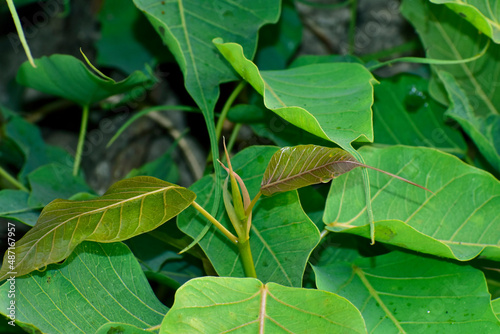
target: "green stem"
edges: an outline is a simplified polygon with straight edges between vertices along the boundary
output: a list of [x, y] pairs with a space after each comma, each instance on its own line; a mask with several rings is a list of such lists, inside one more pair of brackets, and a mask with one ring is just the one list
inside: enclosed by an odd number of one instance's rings
[[198, 211], [214, 225], [232, 242], [235, 244], [238, 244], [238, 238], [229, 231], [218, 221], [211, 215], [202, 207], [200, 205], [193, 201], [191, 205]]
[[349, 42], [348, 49], [348, 54], [350, 55], [354, 55], [355, 33], [357, 14], [357, 0], [350, 0], [351, 17], [350, 20], [348, 38]]
[[29, 192], [29, 190], [22, 184], [18, 181], [5, 170], [1, 167], [0, 168], [0, 176], [4, 177], [6, 180], [17, 188], [23, 191]]
[[404, 43], [394, 47], [387, 49], [382, 50], [377, 52], [361, 56], [360, 58], [363, 62], [367, 62], [380, 59], [386, 58], [391, 56], [395, 54], [400, 54], [404, 52], [414, 51], [421, 47], [420, 42], [416, 39], [412, 40]]
[[255, 197], [252, 200], [250, 204], [247, 208], [245, 212], [245, 215], [248, 217], [252, 211], [252, 210], [255, 205], [257, 201], [260, 197], [262, 194], [260, 190]]
[[246, 84], [246, 82], [245, 81], [241, 81], [233, 91], [229, 97], [226, 101], [224, 105], [219, 118], [216, 125], [216, 131], [217, 141], [219, 140], [222, 132], [223, 124], [232, 105], [237, 96], [238, 96]]
[[89, 105], [84, 105], [83, 108], [81, 125], [79, 137], [75, 159], [73, 171], [73, 175], [76, 176], [78, 173], [79, 166], [81, 162], [81, 158], [83, 150], [88, 121], [89, 111]]
[[242, 123], [237, 123], [234, 127], [228, 142], [227, 149], [228, 152], [231, 152], [237, 138], [239, 132], [242, 126]]
[[249, 239], [243, 240], [239, 239], [239, 241], [237, 245], [239, 249], [241, 258], [243, 264], [244, 270], [246, 276], [249, 277], [257, 278], [257, 276], [253, 259], [250, 246], [250, 241]]
[[30, 49], [25, 37], [17, 12], [14, 5], [13, 0], [7, 0], [7, 4], [8, 6], [14, 21], [18, 35], [27, 57], [31, 65], [35, 68], [36, 68]]

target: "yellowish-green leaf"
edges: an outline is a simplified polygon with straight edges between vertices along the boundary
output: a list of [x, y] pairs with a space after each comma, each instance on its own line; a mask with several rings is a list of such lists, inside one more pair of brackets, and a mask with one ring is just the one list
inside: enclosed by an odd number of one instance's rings
[[181, 212], [193, 202], [196, 196], [191, 190], [151, 177], [140, 176], [120, 181], [115, 184], [102, 196], [94, 199], [81, 201], [56, 200], [47, 205], [42, 212], [35, 226], [22, 238], [16, 243], [15, 252], [15, 263], [8, 264], [8, 252], [4, 257], [3, 265], [0, 271], [0, 279], [5, 278], [10, 273], [20, 276], [53, 263], [63, 260], [70, 255], [74, 248], [84, 240], [102, 242], [112, 242], [121, 241], [152, 230]]

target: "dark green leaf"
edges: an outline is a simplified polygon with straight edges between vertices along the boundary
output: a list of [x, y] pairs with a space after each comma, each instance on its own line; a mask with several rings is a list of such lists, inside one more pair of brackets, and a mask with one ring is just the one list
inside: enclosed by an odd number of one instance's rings
[[222, 39], [215, 39], [214, 43], [239, 74], [254, 87], [257, 92], [263, 95], [265, 105], [279, 116], [298, 127], [326, 140], [332, 141], [344, 148], [349, 148], [352, 141], [373, 141], [372, 117], [371, 106], [373, 102], [373, 85], [376, 81], [368, 70], [360, 64], [346, 63], [316, 64], [278, 71], [261, 71], [245, 56], [241, 45], [234, 43], [224, 43]]
[[[492, 136], [489, 131], [494, 130], [498, 131], [499, 123], [496, 119], [500, 113], [500, 85], [498, 85], [498, 73], [500, 69], [500, 44], [490, 44], [485, 55], [474, 61], [455, 65], [433, 65], [433, 75], [429, 88], [431, 95], [446, 106], [450, 99], [456, 99], [457, 90], [449, 91], [450, 87], [448, 83], [448, 93], [436, 73], [440, 71], [446, 71], [454, 77], [458, 86], [464, 92], [468, 99], [465, 109], [470, 109], [470, 111], [448, 110], [449, 115], [459, 122], [474, 141], [490, 164], [498, 171], [500, 171], [500, 160], [499, 155], [500, 149], [499, 136]], [[432, 4], [422, 0], [403, 1], [401, 9], [402, 13], [416, 28], [424, 45], [428, 58], [441, 59], [465, 59], [478, 54], [490, 40], [483, 34], [446, 6]], [[455, 108], [464, 109], [458, 106], [454, 100]], [[494, 122], [492, 126], [486, 122]]]
[[[485, 250], [485, 255], [493, 259], [500, 259], [500, 237], [498, 207], [500, 207], [500, 182], [488, 173], [466, 164], [455, 157], [434, 149], [399, 146], [381, 149], [365, 146], [359, 150], [367, 164], [409, 179], [428, 188], [435, 193], [428, 192], [380, 173], [369, 171], [370, 175], [371, 199], [376, 230], [376, 240], [421, 252], [461, 260], [470, 260]], [[365, 191], [360, 170], [356, 169], [335, 179], [332, 184], [326, 206], [324, 220], [328, 230], [369, 236], [369, 223], [366, 213]]]
[[380, 84], [375, 87], [374, 119], [375, 143], [394, 145], [399, 144], [413, 146], [422, 146], [433, 147], [449, 153], [463, 157], [467, 149], [466, 144], [459, 131], [445, 124], [444, 119], [444, 108], [432, 99], [427, 91], [428, 81], [419, 77], [407, 75], [400, 75], [394, 80], [383, 79]]
[[92, 192], [92, 190], [85, 182], [82, 176], [72, 176], [73, 169], [69, 166], [56, 163], [51, 163], [37, 169], [28, 175], [28, 178], [31, 189], [31, 193], [28, 201], [29, 207], [43, 207], [56, 198], [67, 199], [73, 195], [80, 192]]
[[171, 150], [169, 150], [161, 156], [153, 161], [149, 162], [145, 164], [139, 168], [131, 170], [126, 177], [131, 177], [143, 175], [144, 176], [150, 176], [154, 177], [171, 182], [177, 182], [179, 179], [179, 171], [177, 166], [173, 160]]
[[72, 56], [55, 54], [49, 57], [44, 57], [34, 60], [37, 68], [33, 68], [28, 62], [23, 63], [20, 68], [17, 75], [17, 81], [21, 84], [38, 90], [45, 93], [58, 96], [82, 105], [88, 105], [102, 100], [113, 95], [126, 92], [135, 87], [142, 86], [146, 86], [150, 84], [151, 78], [147, 77], [144, 73], [137, 71], [124, 80], [119, 82], [114, 81], [97, 75], [90, 71], [83, 62]]
[[[265, 282], [274, 282], [285, 285], [300, 287], [302, 282], [302, 277], [307, 260], [311, 252], [319, 241], [319, 232], [301, 208], [297, 192], [288, 192], [271, 197], [261, 198], [253, 210], [252, 227], [250, 234], [250, 244], [258, 278]], [[210, 230], [199, 243], [219, 275], [240, 277], [244, 276], [243, 266], [239, 258], [238, 248], [233, 244], [218, 230], [212, 226]], [[242, 151], [233, 157], [231, 161], [234, 170], [243, 179], [251, 197], [258, 193], [262, 176], [270, 158], [277, 149], [276, 147], [256, 146]], [[192, 237], [196, 237], [208, 222], [193, 209], [189, 208], [178, 217], [178, 224], [180, 229]], [[198, 196], [197, 203], [206, 208], [213, 204], [214, 180], [213, 176], [206, 176], [190, 187]], [[221, 208], [216, 218], [227, 228], [233, 230], [230, 220]]]
[[29, 206], [28, 203], [29, 194], [26, 192], [18, 190], [5, 189], [0, 191], [0, 217], [14, 219], [28, 225], [33, 226], [36, 222], [40, 214], [41, 207], [36, 207], [34, 208]]
[[160, 333], [202, 333], [206, 334], [231, 332], [262, 333], [366, 333], [365, 324], [358, 310], [347, 300], [329, 292], [307, 289], [286, 287], [273, 283], [263, 284], [255, 278], [228, 278], [206, 277], [192, 280], [178, 290], [174, 304], [162, 323]]
[[287, 63], [297, 50], [302, 40], [302, 22], [292, 0], [284, 0], [282, 3], [281, 15], [279, 21], [273, 25], [267, 25], [262, 28], [259, 33], [259, 43], [257, 52], [255, 58], [255, 62], [258, 67], [263, 70], [274, 70], [286, 68]]
[[112, 0], [105, 0], [99, 14], [99, 20], [101, 24], [101, 38], [96, 42], [96, 46], [98, 53], [97, 64], [108, 67], [116, 67], [129, 74], [136, 70], [143, 70], [146, 64], [153, 64], [155, 61], [155, 56], [161, 58], [161, 53], [166, 54], [161, 40], [146, 19], [134, 5], [132, 1]]
[[149, 331], [138, 328], [138, 327], [123, 323], [113, 322], [102, 325], [95, 333], [96, 334], [151, 334], [151, 332]]
[[475, 116], [469, 100], [466, 94], [457, 83], [454, 77], [448, 73], [443, 71], [439, 71], [439, 75], [448, 93], [450, 101], [450, 106], [446, 114], [458, 122], [474, 141], [481, 152], [495, 169], [500, 172], [500, 115], [496, 114], [491, 114], [485, 117]]
[[[16, 320], [25, 323], [32, 324], [45, 333], [95, 333], [99, 327], [109, 322], [119, 322], [143, 328], [159, 325], [168, 309], [158, 301], [133, 255], [127, 247], [121, 243], [103, 244], [84, 242], [77, 246], [75, 250], [62, 265], [50, 265], [44, 272], [35, 272], [24, 277], [15, 279], [16, 299]], [[10, 301], [7, 297], [10, 286], [10, 280], [1, 286], [0, 311], [4, 316]]]
[[189, 190], [161, 180], [150, 177], [136, 177], [117, 182], [102, 196], [96, 199], [80, 201], [56, 200], [45, 207], [40, 216], [37, 223], [24, 237], [17, 241], [15, 250], [16, 256], [15, 268], [10, 270], [6, 261], [8, 254], [5, 254], [3, 265], [0, 271], [0, 278], [5, 278], [8, 272], [16, 271], [18, 277], [52, 263], [58, 262], [68, 257], [76, 246], [84, 240], [104, 242], [112, 242], [121, 241], [152, 230], [181, 212], [195, 199], [196, 195]]
[[392, 252], [392, 253], [372, 258], [358, 259], [351, 263], [346, 262], [314, 267], [317, 278], [317, 285], [319, 289], [336, 293], [350, 300], [361, 311], [369, 333], [495, 333], [500, 331], [500, 323], [493, 313], [490, 304], [490, 296], [487, 290], [484, 277], [480, 271], [468, 266], [464, 266], [406, 253]]

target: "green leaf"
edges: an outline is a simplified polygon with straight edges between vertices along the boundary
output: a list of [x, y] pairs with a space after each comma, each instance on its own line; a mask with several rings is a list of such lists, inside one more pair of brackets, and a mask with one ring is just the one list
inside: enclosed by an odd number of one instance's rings
[[229, 278], [205, 277], [190, 281], [177, 291], [174, 305], [165, 317], [160, 330], [160, 334], [173, 333], [203, 333], [207, 334], [227, 332], [264, 333], [366, 333], [364, 322], [359, 312], [348, 300], [328, 292], [308, 289], [285, 287], [274, 283], [262, 284], [259, 280], [251, 278]]
[[358, 166], [358, 163], [350, 153], [338, 148], [331, 148], [312, 145], [301, 145], [294, 147], [285, 147], [281, 149], [273, 155], [265, 171], [261, 184], [261, 194], [269, 196], [277, 193], [293, 190], [317, 183], [325, 183], [338, 176], [349, 171]]
[[[45, 271], [32, 273], [24, 277], [15, 279], [16, 321], [35, 325], [42, 333], [95, 333], [99, 327], [109, 322], [119, 322], [143, 328], [159, 325], [168, 309], [158, 301], [133, 255], [127, 247], [121, 243], [103, 244], [82, 242], [62, 265], [55, 264], [48, 266]], [[10, 280], [0, 287], [0, 294], [6, 297], [0, 298], [0, 312], [4, 315], [9, 305], [8, 293], [10, 286]]]
[[[473, 115], [480, 120], [466, 122], [452, 112], [448, 114], [461, 122], [460, 123], [481, 150], [485, 149], [484, 138], [488, 139], [489, 143], [488, 147], [496, 147], [497, 155], [492, 155], [490, 149], [481, 152], [490, 163], [499, 171], [498, 144], [498, 136], [494, 139], [484, 132], [489, 126], [483, 122], [493, 115], [500, 116], [500, 85], [496, 84], [498, 80], [497, 74], [500, 70], [500, 64], [498, 57], [500, 50], [500, 44], [491, 44], [485, 55], [475, 61], [463, 63], [458, 65], [433, 65], [433, 76], [429, 88], [431, 95], [446, 106], [449, 102], [451, 92], [447, 93], [442, 83], [438, 81], [437, 72], [442, 70], [451, 74], [456, 80], [459, 87], [465, 92]], [[403, 14], [415, 27], [421, 38], [427, 53], [427, 58], [460, 60], [468, 58], [479, 53], [490, 39], [460, 17], [446, 6], [434, 5], [422, 0], [414, 0], [412, 1], [404, 1], [401, 10]], [[473, 131], [471, 125], [476, 128]], [[479, 137], [477, 133], [483, 133]]]
[[[461, 260], [470, 260], [482, 252], [485, 248], [489, 250], [488, 256], [495, 259], [500, 259], [500, 237], [498, 208], [500, 204], [500, 182], [488, 173], [465, 164], [457, 158], [434, 149], [398, 146], [381, 149], [371, 147], [364, 147], [359, 151], [368, 165], [393, 173], [429, 188], [433, 194], [380, 173], [369, 170], [371, 185], [371, 199], [376, 229], [376, 240], [429, 254]], [[329, 230], [357, 234], [365, 237], [369, 235], [369, 222], [365, 214], [366, 206], [361, 171], [356, 169], [339, 177], [332, 182], [323, 219]]]
[[329, 291], [340, 295], [348, 299], [361, 311], [366, 322], [368, 333], [495, 333], [500, 331], [500, 323], [493, 313], [490, 304], [490, 298], [484, 277], [480, 271], [474, 268], [406, 253], [393, 252], [389, 254], [370, 258], [358, 259], [351, 263], [346, 262], [314, 267], [318, 289]]
[[427, 87], [429, 81], [418, 77], [404, 74], [398, 76], [394, 79], [382, 79], [375, 88], [374, 119], [375, 143], [392, 145], [399, 144], [413, 146], [424, 146], [437, 148], [448, 153], [464, 157], [467, 149], [465, 141], [459, 131], [445, 124], [444, 119], [444, 108], [433, 100], [429, 95]]
[[0, 274], [0, 279], [6, 278], [8, 272], [17, 272], [17, 276], [22, 276], [34, 270], [52, 263], [58, 262], [68, 257], [76, 246], [84, 240], [103, 242], [112, 242], [121, 241], [152, 230], [181, 212], [195, 199], [196, 195], [189, 190], [161, 180], [150, 177], [136, 177], [117, 182], [102, 196], [96, 199], [80, 201], [56, 200], [47, 205], [42, 212], [36, 225], [22, 238], [16, 242], [16, 259], [15, 268], [9, 270], [6, 252]]
[[498, 319], [500, 320], [500, 298], [497, 298], [491, 302], [493, 310]]
[[140, 70], [144, 69], [145, 64], [154, 64], [156, 58], [166, 58], [161, 55], [166, 53], [160, 39], [146, 19], [134, 5], [132, 1], [112, 0], [105, 0], [102, 5], [99, 16], [101, 38], [95, 44], [98, 52], [97, 63], [102, 66], [111, 67], [116, 67], [129, 74], [136, 70]]
[[29, 194], [26, 192], [18, 190], [5, 189], [0, 191], [0, 217], [14, 219], [28, 225], [33, 226], [36, 222], [40, 214], [41, 207], [35, 208], [29, 206], [28, 202]]
[[263, 95], [265, 106], [290, 123], [319, 137], [336, 143], [345, 149], [350, 148], [350, 143], [355, 140], [364, 141], [373, 141], [372, 117], [371, 106], [373, 102], [373, 85], [376, 81], [368, 70], [360, 64], [346, 63], [317, 64], [279, 71], [261, 71], [244, 55], [242, 46], [235, 43], [225, 43], [220, 39], [215, 39], [214, 43], [239, 74], [254, 87], [257, 92]]
[[489, 37], [492, 38], [495, 43], [500, 43], [500, 6], [494, 1], [489, 0], [483, 1], [457, 0], [431, 0], [431, 2], [438, 4], [444, 4], [449, 8], [454, 11], [463, 19], [467, 20], [483, 33]]
[[[308, 257], [319, 241], [319, 233], [316, 227], [302, 210], [297, 192], [288, 192], [271, 197], [261, 198], [253, 209], [252, 228], [250, 234], [250, 243], [256, 271], [259, 279], [265, 282], [274, 282], [285, 285], [300, 287], [302, 282], [302, 277]], [[210, 230], [200, 242], [200, 245], [220, 276], [227, 276], [240, 277], [244, 276], [243, 266], [239, 258], [238, 248], [227, 239], [219, 230], [212, 226]], [[262, 176], [270, 158], [278, 148], [261, 146], [245, 149], [230, 159], [234, 170], [243, 179], [251, 197], [258, 193]], [[178, 225], [181, 230], [192, 237], [197, 236], [207, 223], [206, 219], [193, 209], [189, 208], [178, 217]], [[197, 203], [204, 207], [209, 207], [213, 204], [214, 176], [206, 176], [190, 187], [198, 196]], [[233, 229], [228, 217], [221, 208], [216, 219], [228, 229]]]
[[38, 90], [44, 93], [58, 96], [74, 102], [82, 106], [91, 104], [117, 94], [126, 92], [135, 87], [149, 85], [151, 78], [139, 71], [135, 72], [123, 81], [117, 82], [106, 77], [99, 76], [90, 71], [84, 63], [72, 56], [55, 54], [49, 57], [44, 57], [34, 60], [37, 68], [33, 68], [28, 62], [23, 63], [19, 69], [16, 79], [21, 84]]
[[466, 94], [457, 83], [454, 77], [448, 73], [440, 70], [438, 74], [446, 88], [450, 101], [450, 106], [446, 114], [458, 122], [469, 136], [471, 137], [490, 164], [498, 171], [500, 171], [500, 115], [496, 114], [491, 114], [486, 117], [475, 116], [473, 109]]
[[163, 155], [152, 161], [145, 164], [139, 168], [131, 170], [127, 175], [127, 178], [141, 175], [146, 176], [150, 176], [158, 178], [163, 180], [167, 180], [173, 182], [177, 182], [180, 176], [179, 174], [179, 170], [177, 166], [172, 158], [172, 153], [169, 148]]
[[9, 111], [5, 108], [1, 108], [2, 115], [5, 117], [5, 123], [3, 129], [5, 136], [11, 140], [17, 145], [24, 155], [24, 164], [19, 175], [19, 179], [24, 182], [25, 176], [39, 167], [50, 163], [73, 164], [73, 158], [65, 151], [59, 147], [55, 147], [45, 144], [40, 131], [38, 127], [28, 122], [13, 112]]
[[51, 163], [37, 169], [28, 175], [28, 178], [31, 189], [31, 193], [27, 204], [31, 207], [43, 207], [53, 200], [59, 198], [66, 199], [79, 192], [92, 192], [92, 190], [85, 182], [82, 176], [72, 176], [73, 169], [70, 167], [56, 163]]
[[301, 20], [292, 0], [286, 0], [282, 2], [281, 16], [279, 20], [276, 24], [264, 26], [259, 33], [259, 43], [257, 52], [255, 58], [255, 62], [258, 67], [263, 70], [271, 70], [284, 69], [290, 59], [295, 53], [299, 47], [302, 40], [302, 34], [303, 28]]

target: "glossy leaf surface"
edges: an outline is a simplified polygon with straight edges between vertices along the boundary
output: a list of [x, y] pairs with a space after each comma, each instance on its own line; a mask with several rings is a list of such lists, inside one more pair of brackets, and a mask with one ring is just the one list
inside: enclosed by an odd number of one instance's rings
[[152, 230], [178, 214], [186, 208], [197, 196], [189, 190], [161, 180], [149, 177], [136, 177], [117, 182], [102, 196], [94, 199], [81, 201], [55, 200], [44, 208], [35, 226], [22, 238], [16, 242], [16, 260], [14, 268], [10, 268], [5, 253], [3, 265], [0, 271], [0, 277], [5, 278], [8, 272], [16, 272], [18, 277], [52, 263], [58, 262], [68, 257], [76, 246], [84, 240], [103, 242], [112, 242], [121, 241]]
[[241, 45], [234, 43], [226, 43], [218, 38], [214, 43], [227, 60], [231, 63], [235, 70], [263, 96], [265, 106], [284, 119], [298, 127], [324, 139], [335, 142], [345, 149], [349, 147], [352, 141], [373, 141], [372, 115], [371, 108], [373, 101], [373, 85], [376, 81], [369, 71], [361, 65], [352, 63], [341, 63], [317, 64], [278, 71], [260, 71], [245, 55]]
[[[109, 322], [120, 322], [143, 328], [147, 328], [160, 324], [168, 308], [158, 301], [133, 255], [127, 247], [120, 243], [105, 244], [82, 242], [62, 265], [55, 264], [48, 266], [44, 272], [34, 272], [26, 276], [15, 279], [16, 293], [16, 320], [25, 323], [34, 324], [42, 333], [95, 333], [98, 328]], [[1, 313], [5, 315], [9, 302], [8, 293], [10, 284], [8, 280], [0, 288], [0, 292], [4, 297], [0, 298]]]
[[286, 147], [281, 149], [273, 155], [265, 172], [261, 184], [261, 192], [265, 195], [269, 196], [273, 194], [298, 189], [309, 185], [323, 182], [327, 182], [334, 178], [355, 168], [359, 164], [352, 155], [341, 149], [324, 147], [312, 145], [301, 145], [294, 147]]
[[192, 280], [179, 289], [176, 295], [174, 304], [162, 323], [160, 333], [202, 333], [206, 334], [239, 331], [246, 333], [366, 333], [365, 325], [357, 309], [347, 300], [329, 292], [307, 289], [286, 287], [273, 283], [263, 284], [259, 280], [251, 278], [233, 278], [205, 277]]
[[[487, 248], [489, 258], [500, 259], [500, 216], [497, 211], [500, 206], [500, 182], [490, 174], [466, 164], [455, 157], [434, 149], [398, 146], [382, 149], [364, 147], [359, 150], [367, 164], [406, 178], [430, 189], [433, 194], [380, 173], [369, 170], [370, 176], [371, 198], [376, 229], [376, 240], [430, 254], [461, 260], [470, 260]], [[337, 178], [332, 182], [323, 219], [329, 230], [369, 236], [369, 222], [365, 213], [366, 209], [365, 194], [360, 169], [356, 169]]]
[[[319, 234], [318, 230], [301, 208], [297, 192], [293, 191], [270, 197], [262, 197], [253, 209], [252, 228], [250, 234], [250, 243], [254, 262], [258, 278], [264, 282], [275, 282], [283, 285], [300, 287], [302, 283], [302, 277], [309, 255], [319, 241]], [[210, 230], [199, 243], [219, 275], [223, 276], [244, 277], [242, 264], [239, 258], [238, 248], [227, 239], [219, 230], [212, 226]], [[271, 157], [276, 151], [277, 147], [255, 146], [242, 151], [231, 158], [233, 169], [244, 181], [251, 197], [255, 196], [260, 188], [260, 182], [265, 169]], [[178, 217], [178, 225], [181, 230], [192, 237], [196, 237], [209, 222], [192, 208], [189, 208]], [[213, 202], [214, 182], [214, 176], [205, 176], [189, 188], [197, 194], [197, 203], [206, 208], [210, 208]], [[233, 228], [220, 202], [221, 208], [217, 220], [232, 232]]]
[[469, 266], [463, 266], [432, 258], [427, 258], [408, 253], [392, 252], [393, 253], [375, 257], [358, 259], [353, 262], [343, 262], [314, 267], [318, 288], [338, 294], [350, 300], [361, 312], [366, 322], [368, 332], [375, 333], [494, 333], [500, 331], [500, 322], [492, 312], [489, 295], [484, 277], [480, 271]]
[[125, 92], [135, 87], [149, 85], [150, 78], [141, 72], [137, 71], [123, 81], [117, 82], [104, 78], [93, 73], [83, 62], [72, 56], [66, 55], [55, 54], [48, 57], [44, 57], [34, 60], [37, 68], [33, 68], [28, 62], [23, 63], [18, 72], [16, 79], [21, 84], [35, 89], [45, 93], [58, 96], [74, 102], [80, 105], [88, 105], [102, 100], [110, 96]]

